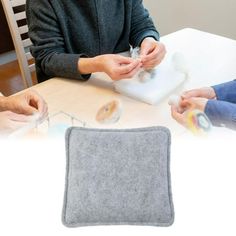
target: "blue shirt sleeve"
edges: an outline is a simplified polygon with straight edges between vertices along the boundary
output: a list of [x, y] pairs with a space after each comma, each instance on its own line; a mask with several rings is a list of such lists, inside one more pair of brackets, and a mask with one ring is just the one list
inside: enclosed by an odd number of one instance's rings
[[236, 103], [236, 80], [234, 80], [229, 82], [228, 82], [213, 86], [212, 87], [214, 90], [216, 94], [217, 100], [225, 101], [233, 103]]
[[215, 100], [209, 100], [206, 105], [205, 109], [205, 113], [211, 121], [214, 126], [222, 126], [227, 127], [232, 129], [236, 129], [236, 104], [230, 103], [230, 102]]

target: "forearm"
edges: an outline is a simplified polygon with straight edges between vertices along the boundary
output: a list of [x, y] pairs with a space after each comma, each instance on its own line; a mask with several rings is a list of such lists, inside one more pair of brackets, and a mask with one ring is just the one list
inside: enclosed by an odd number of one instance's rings
[[11, 109], [10, 104], [8, 102], [8, 98], [4, 96], [0, 96], [0, 112], [4, 111], [9, 110]]
[[228, 82], [213, 86], [211, 87], [214, 89], [216, 96], [217, 99], [223, 101], [227, 101], [232, 103], [236, 103], [236, 81], [234, 80], [229, 82]]
[[211, 121], [213, 125], [218, 126], [225, 126], [229, 128], [236, 129], [236, 104], [231, 103], [223, 101], [213, 100], [209, 100], [206, 105], [205, 110], [206, 115], [208, 116]]
[[42, 55], [42, 52], [38, 52], [36, 56], [37, 65], [39, 66], [45, 75], [52, 77], [58, 77], [69, 78], [73, 79], [84, 80], [88, 79], [91, 76], [87, 74], [86, 75], [82, 75], [78, 69], [78, 60], [79, 62], [81, 56], [85, 56], [81, 54], [75, 54], [59, 53], [51, 52], [46, 55]]
[[155, 27], [153, 22], [148, 12], [144, 7], [141, 0], [136, 0], [134, 5], [133, 6], [132, 19], [131, 24], [131, 28], [130, 43], [133, 47], [140, 46], [140, 45], [144, 38], [148, 37], [152, 37], [157, 40], [159, 40], [159, 34]]

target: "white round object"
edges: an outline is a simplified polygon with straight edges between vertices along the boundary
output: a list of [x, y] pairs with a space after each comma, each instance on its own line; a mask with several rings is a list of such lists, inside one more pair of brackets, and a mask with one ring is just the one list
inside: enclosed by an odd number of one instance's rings
[[173, 95], [169, 97], [169, 99], [168, 103], [171, 107], [173, 105], [177, 107], [178, 107], [181, 100], [181, 97], [177, 95]]

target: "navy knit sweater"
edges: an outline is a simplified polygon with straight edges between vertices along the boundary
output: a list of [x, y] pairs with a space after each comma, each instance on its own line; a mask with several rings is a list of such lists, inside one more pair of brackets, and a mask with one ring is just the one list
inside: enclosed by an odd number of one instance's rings
[[81, 75], [78, 70], [78, 61], [80, 57], [86, 56], [91, 57], [102, 54], [113, 53], [117, 53], [128, 50], [131, 44], [134, 47], [139, 45], [145, 37], [152, 36], [158, 41], [159, 35], [154, 26], [153, 22], [149, 16], [148, 12], [144, 7], [141, 0], [27, 0], [26, 6], [27, 20], [29, 27], [29, 35], [33, 43], [31, 51], [36, 61], [36, 70], [39, 83], [51, 77], [63, 77], [84, 80], [89, 78], [89, 75]]

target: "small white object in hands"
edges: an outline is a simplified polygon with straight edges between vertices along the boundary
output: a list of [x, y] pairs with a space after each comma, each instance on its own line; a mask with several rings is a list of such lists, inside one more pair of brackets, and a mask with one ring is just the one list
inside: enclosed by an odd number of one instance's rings
[[140, 47], [134, 47], [136, 48], [131, 47], [130, 50], [131, 58], [135, 59], [139, 59], [140, 57]]
[[177, 95], [171, 95], [169, 98], [168, 104], [171, 106], [173, 105], [174, 106], [179, 107], [180, 101], [181, 101], [181, 97]]
[[[155, 71], [153, 70], [148, 70], [140, 69], [135, 76], [136, 77], [138, 78], [140, 82], [145, 83], [149, 81], [155, 77]], [[140, 59], [140, 49], [139, 47], [133, 48], [131, 47], [130, 51], [131, 55], [131, 58], [136, 59]]]

